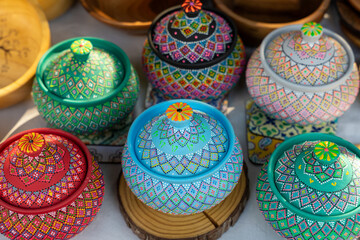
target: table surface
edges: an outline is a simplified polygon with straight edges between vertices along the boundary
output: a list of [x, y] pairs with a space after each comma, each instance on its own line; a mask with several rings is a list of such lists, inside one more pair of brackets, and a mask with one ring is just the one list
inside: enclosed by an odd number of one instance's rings
[[[52, 45], [72, 37], [81, 36], [91, 36], [103, 38], [120, 46], [128, 55], [141, 80], [141, 93], [136, 108], [136, 116], [144, 110], [144, 100], [147, 84], [141, 65], [141, 54], [145, 37], [144, 32], [131, 32], [109, 26], [93, 18], [78, 2], [64, 15], [50, 22]], [[119, 164], [101, 164], [105, 180], [105, 197], [100, 211], [92, 223], [82, 232], [72, 239], [82, 240], [103, 239], [119, 239], [130, 240], [138, 238], [127, 226], [119, 210], [118, 194], [118, 179], [121, 168]], [[248, 168], [248, 174], [250, 181], [250, 197], [244, 211], [235, 225], [222, 235], [221, 240], [245, 238], [249, 240], [262, 239], [281, 239], [265, 221], [257, 206], [255, 194], [256, 178], [260, 171], [260, 167], [254, 165], [245, 157]], [[0, 130], [0, 139], [4, 139], [13, 134], [30, 128], [46, 127], [46, 123], [39, 115], [30, 96], [26, 101], [11, 107], [0, 110], [1, 125]], [[244, 156], [247, 156], [246, 143], [245, 103], [249, 96], [246, 87], [243, 77], [229, 95], [229, 110], [227, 115], [243, 148]], [[359, 97], [349, 110], [338, 120], [338, 135], [354, 143], [360, 143], [360, 135], [358, 131], [354, 130], [360, 118], [360, 100]], [[337, 13], [332, 4], [321, 23], [325, 27], [331, 29], [344, 37], [340, 29]], [[360, 59], [360, 51], [356, 46], [350, 43], [355, 53], [355, 58], [358, 63]], [[246, 48], [247, 59], [255, 48]], [[0, 235], [0, 240], [7, 238]]]

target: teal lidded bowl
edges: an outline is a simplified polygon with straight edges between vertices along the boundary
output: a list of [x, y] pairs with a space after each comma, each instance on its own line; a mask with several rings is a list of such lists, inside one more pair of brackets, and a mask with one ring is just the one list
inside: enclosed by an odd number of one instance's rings
[[274, 228], [277, 233], [283, 237], [291, 239], [354, 239], [360, 234], [360, 151], [357, 147], [337, 136], [319, 133], [309, 133], [293, 137], [280, 144], [273, 153], [268, 164], [264, 165], [258, 178], [256, 193], [259, 208], [267, 222]]
[[144, 203], [152, 208], [165, 213], [186, 215], [201, 212], [214, 206], [226, 198], [235, 187], [242, 173], [243, 165], [243, 156], [240, 144], [234, 133], [232, 126], [225, 116], [217, 109], [207, 104], [193, 100], [178, 99], [166, 101], [151, 107], [138, 116], [130, 128], [126, 144], [123, 151], [122, 160], [123, 175], [132, 192]]
[[36, 73], [36, 79], [33, 85], [33, 98], [40, 114], [51, 126], [58, 128], [77, 134], [88, 134], [109, 128], [125, 119], [131, 113], [135, 106], [139, 91], [139, 81], [138, 76], [124, 51], [116, 45], [112, 43], [102, 39], [90, 37], [80, 37], [66, 40], [55, 45], [46, 52], [39, 62]]

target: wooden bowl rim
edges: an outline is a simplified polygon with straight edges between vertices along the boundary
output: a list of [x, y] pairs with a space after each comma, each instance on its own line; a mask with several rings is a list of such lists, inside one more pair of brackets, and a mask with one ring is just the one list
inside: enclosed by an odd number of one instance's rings
[[322, 1], [318, 8], [315, 9], [311, 14], [297, 20], [289, 22], [279, 23], [260, 22], [249, 19], [237, 14], [225, 5], [222, 0], [214, 0], [215, 5], [222, 11], [229, 15], [232, 18], [236, 21], [242, 22], [244, 24], [249, 25], [256, 26], [256, 28], [261, 28], [274, 29], [279, 28], [283, 26], [302, 23], [309, 21], [310, 21], [320, 14], [325, 12], [328, 8], [331, 0], [322, 0]]
[[119, 21], [102, 11], [98, 8], [92, 5], [86, 0], [80, 0], [80, 1], [82, 5], [92, 16], [101, 21], [107, 24], [117, 27], [127, 29], [139, 29], [137, 30], [149, 28], [152, 22], [153, 21]]
[[42, 35], [43, 35], [41, 39], [42, 39], [40, 46], [40, 48], [36, 57], [32, 64], [24, 74], [19, 78], [13, 82], [6, 86], [2, 88], [0, 88], [0, 99], [16, 91], [20, 88], [22, 87], [34, 77], [36, 71], [37, 65], [39, 61], [42, 56], [50, 46], [50, 32], [49, 25], [44, 13], [43, 12], [38, 5], [37, 5], [32, 1], [27, 1], [27, 4], [35, 10], [37, 14], [39, 22], [40, 22]]

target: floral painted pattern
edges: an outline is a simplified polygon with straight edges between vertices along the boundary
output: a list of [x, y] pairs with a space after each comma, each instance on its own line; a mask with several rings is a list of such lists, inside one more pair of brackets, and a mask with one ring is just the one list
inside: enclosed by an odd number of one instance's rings
[[338, 157], [340, 153], [340, 151], [338, 147], [335, 143], [327, 141], [324, 141], [320, 142], [315, 146], [314, 151], [313, 151], [318, 160], [322, 161], [329, 162], [329, 163], [335, 161]]
[[44, 145], [44, 139], [42, 135], [38, 133], [34, 132], [26, 134], [24, 136], [20, 138], [18, 145], [19, 149], [23, 152], [28, 153], [33, 153], [39, 151]]
[[202, 4], [199, 0], [185, 0], [185, 1], [182, 5], [182, 6], [184, 9], [186, 13], [191, 12], [195, 12], [201, 10]]
[[173, 121], [183, 121], [188, 120], [192, 117], [193, 113], [193, 109], [187, 104], [182, 102], [178, 102], [169, 106], [167, 110], [166, 109], [166, 114], [167, 118]]
[[315, 22], [309, 22], [302, 25], [301, 31], [304, 36], [314, 37], [315, 36], [320, 36], [322, 34], [323, 28], [321, 25]]
[[76, 54], [82, 55], [86, 55], [90, 53], [93, 48], [93, 46], [90, 41], [83, 39], [79, 39], [81, 40], [74, 41], [71, 45], [71, 51]]

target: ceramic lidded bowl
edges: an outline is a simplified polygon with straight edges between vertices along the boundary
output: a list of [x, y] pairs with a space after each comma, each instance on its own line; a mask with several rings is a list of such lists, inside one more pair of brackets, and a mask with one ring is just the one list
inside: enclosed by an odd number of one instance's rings
[[243, 158], [241, 147], [230, 123], [222, 113], [213, 107], [198, 101], [181, 99], [166, 101], [151, 107], [145, 111], [133, 122], [128, 135], [127, 143], [124, 148], [122, 158], [122, 164], [124, 177], [132, 192], [145, 204], [164, 213], [179, 214], [189, 214], [201, 212], [214, 206], [220, 202], [230, 193], [237, 183], [242, 172]]
[[268, 164], [264, 165], [258, 178], [256, 190], [257, 201], [266, 221], [283, 237], [291, 239], [354, 239], [360, 232], [360, 152], [354, 145], [336, 136], [318, 133], [309, 133], [290, 138], [279, 145], [273, 153]]
[[103, 130], [109, 128], [123, 120], [132, 112], [137, 100], [139, 89], [139, 82], [137, 74], [123, 50], [114, 44], [105, 40], [91, 37], [70, 39], [57, 44], [50, 49], [43, 57], [39, 63], [33, 87], [33, 97], [41, 116], [52, 126], [77, 134], [87, 134]]
[[228, 92], [236, 83], [239, 79], [245, 64], [245, 54], [243, 44], [231, 20], [222, 13], [212, 10], [201, 9], [202, 5], [199, 0], [186, 0], [182, 7], [175, 7], [164, 12], [157, 17], [152, 24], [149, 30], [148, 37], [144, 45], [142, 61], [147, 78], [157, 92], [166, 99], [174, 99], [185, 98], [208, 101], [219, 98]]
[[92, 221], [100, 209], [104, 194], [104, 181], [101, 169], [84, 144], [77, 138], [66, 132], [59, 130], [42, 128], [24, 131], [9, 138], [0, 145], [0, 195], [0, 232], [11, 239], [68, 239], [85, 229]]
[[312, 22], [302, 25], [294, 25], [278, 29], [269, 34], [263, 41], [261, 45], [250, 58], [246, 72], [246, 82], [250, 94], [258, 106], [271, 117], [293, 123], [305, 125], [331, 121], [341, 116], [355, 100], [359, 90], [359, 75], [352, 50], [345, 40], [335, 33], [323, 28], [320, 24]]

